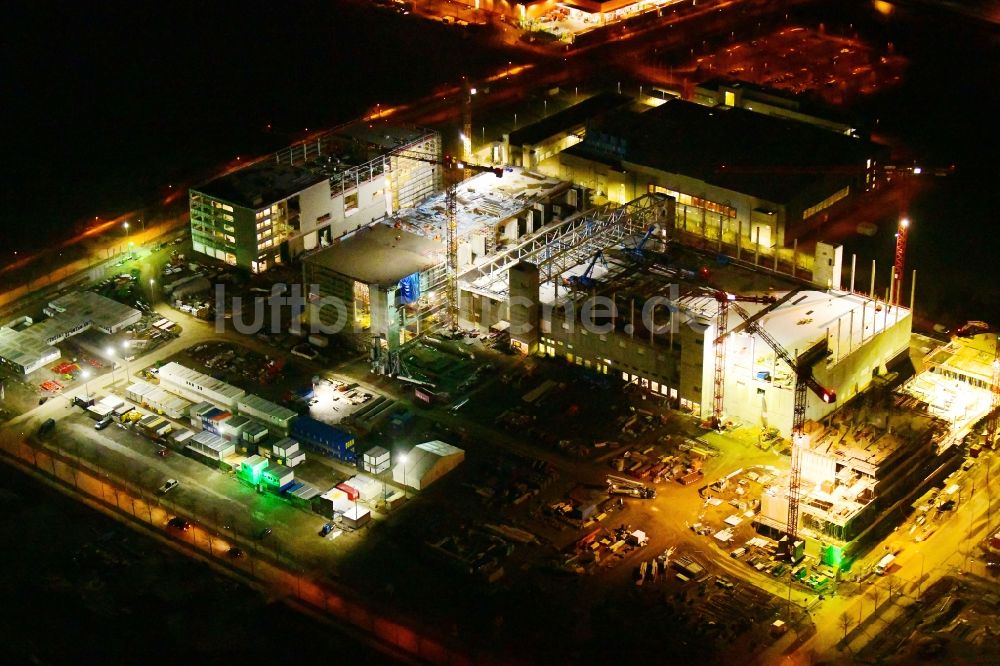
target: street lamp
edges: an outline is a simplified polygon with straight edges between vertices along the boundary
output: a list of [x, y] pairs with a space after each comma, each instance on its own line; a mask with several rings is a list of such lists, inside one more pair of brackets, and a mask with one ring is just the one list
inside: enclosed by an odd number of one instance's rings
[[408, 488], [406, 480], [406, 472], [407, 454], [404, 453], [399, 456], [399, 460], [403, 468], [404, 497], [404, 498], [408, 498]]
[[106, 348], [105, 353], [106, 356], [111, 362], [112, 386], [115, 382], [114, 374], [115, 366], [115, 351], [113, 347], [110, 346]]
[[154, 290], [155, 284], [155, 280], [152, 278], [149, 279], [150, 291], [150, 304], [151, 306], [155, 304], [155, 294]]
[[121, 346], [123, 352], [122, 357], [125, 363], [126, 375], [127, 381], [130, 382], [129, 370], [129, 366], [128, 351], [130, 347], [129, 340], [123, 341]]
[[90, 398], [89, 391], [89, 379], [92, 373], [87, 369], [82, 369], [81, 375], [85, 382], [85, 387], [86, 397]]

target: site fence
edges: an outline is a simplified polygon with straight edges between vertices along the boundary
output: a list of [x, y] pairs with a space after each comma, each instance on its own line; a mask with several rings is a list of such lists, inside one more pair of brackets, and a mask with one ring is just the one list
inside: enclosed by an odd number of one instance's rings
[[337, 589], [276, 563], [281, 555], [264, 557], [265, 549], [255, 545], [238, 560], [229, 556], [230, 541], [197, 524], [186, 530], [168, 530], [166, 523], [171, 517], [185, 513], [171, 509], [166, 500], [131, 482], [115, 478], [106, 471], [92, 468], [90, 463], [39, 446], [8, 431], [0, 434], [0, 459], [18, 468], [27, 467], [62, 488], [115, 517], [142, 524], [162, 537], [183, 545], [190, 551], [208, 559], [216, 565], [250, 578], [262, 587], [279, 591], [313, 611], [324, 614], [348, 628], [360, 631], [374, 644], [383, 645], [398, 653], [426, 663], [460, 666], [495, 663], [493, 658], [477, 655], [474, 659], [430, 634], [426, 627], [417, 627], [413, 621], [394, 617], [385, 609], [374, 609], [371, 603], [358, 601], [349, 591]]

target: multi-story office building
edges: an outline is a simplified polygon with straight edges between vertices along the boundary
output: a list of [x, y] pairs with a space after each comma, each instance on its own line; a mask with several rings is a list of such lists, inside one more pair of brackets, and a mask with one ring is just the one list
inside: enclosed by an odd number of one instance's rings
[[343, 235], [392, 214], [395, 210], [415, 205], [440, 188], [441, 176], [437, 162], [442, 154], [439, 134], [427, 130], [391, 127], [370, 128], [362, 123], [336, 129], [319, 137], [287, 148], [263, 161], [190, 190], [190, 215], [194, 251], [259, 274], [315, 248], [327, 246]]

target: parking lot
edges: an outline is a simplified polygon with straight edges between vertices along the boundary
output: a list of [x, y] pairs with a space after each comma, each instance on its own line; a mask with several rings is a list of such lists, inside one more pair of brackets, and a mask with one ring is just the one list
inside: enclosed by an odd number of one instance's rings
[[851, 36], [841, 36], [802, 26], [788, 26], [743, 42], [730, 42], [708, 50], [693, 49], [686, 62], [674, 63], [670, 58], [658, 63], [654, 55], [642, 70], [655, 79], [669, 72], [671, 78], [682, 79], [694, 84], [715, 77], [736, 79], [801, 95], [808, 95], [832, 105], [844, 104], [862, 96], [868, 96], [900, 82], [908, 64], [906, 58], [882, 46], [865, 43]]

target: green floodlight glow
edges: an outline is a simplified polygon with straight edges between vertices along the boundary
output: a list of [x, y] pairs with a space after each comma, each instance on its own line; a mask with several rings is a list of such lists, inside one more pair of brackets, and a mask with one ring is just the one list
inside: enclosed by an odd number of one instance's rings
[[822, 557], [822, 562], [827, 565], [838, 568], [840, 568], [843, 560], [843, 550], [841, 547], [833, 545], [828, 545], [823, 548]]

